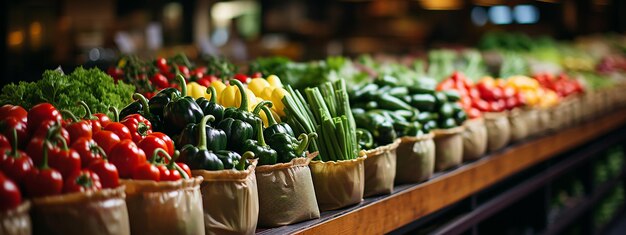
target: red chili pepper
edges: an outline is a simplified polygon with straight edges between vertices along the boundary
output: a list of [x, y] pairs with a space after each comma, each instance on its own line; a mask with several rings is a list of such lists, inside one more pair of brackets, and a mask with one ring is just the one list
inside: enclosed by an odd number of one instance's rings
[[60, 135], [56, 135], [52, 138], [56, 138], [61, 144], [61, 148], [52, 148], [49, 154], [49, 166], [58, 170], [65, 179], [79, 173], [81, 166], [81, 159], [79, 154], [74, 150], [68, 147], [67, 143]]
[[94, 134], [93, 139], [100, 147], [102, 147], [105, 152], [105, 153], [110, 154], [112, 148], [116, 145], [121, 141], [119, 137], [114, 133], [110, 131], [104, 130]]
[[81, 168], [85, 168], [89, 166], [94, 162], [102, 159], [102, 154], [105, 152], [97, 144], [93, 139], [86, 138], [82, 137], [77, 140], [71, 145], [71, 149], [75, 150], [79, 154], [81, 161]]
[[110, 154], [108, 154], [110, 162], [114, 164], [117, 168], [121, 178], [130, 178], [137, 167], [147, 161], [144, 151], [139, 148], [132, 140], [128, 139], [122, 141], [113, 147]]
[[163, 75], [159, 73], [157, 73], [150, 77], [150, 82], [154, 85], [159, 88], [165, 88], [169, 86], [169, 83], [166, 77]]
[[234, 75], [234, 78], [245, 84], [246, 83], [247, 83], [249, 78], [248, 77], [247, 75], [238, 73]]
[[0, 120], [4, 120], [6, 118], [11, 117], [15, 118], [19, 121], [26, 123], [27, 121], [27, 116], [28, 112], [22, 107], [20, 106], [16, 106], [8, 104], [7, 104], [0, 107]]
[[8, 137], [11, 142], [12, 134], [12, 130], [17, 130], [17, 136], [19, 141], [18, 143], [20, 147], [24, 147], [28, 142], [28, 133], [27, 124], [19, 119], [14, 117], [8, 117], [0, 120], [0, 133]]
[[59, 111], [52, 105], [48, 103], [42, 103], [34, 106], [30, 109], [27, 116], [28, 122], [27, 122], [29, 133], [33, 133], [37, 130], [35, 129], [40, 127], [42, 123], [50, 120], [58, 122], [62, 121], [62, 117]]
[[34, 168], [25, 175], [24, 180], [24, 187], [27, 194], [32, 197], [38, 197], [54, 195], [60, 194], [62, 192], [63, 184], [63, 178], [60, 172], [48, 166], [48, 149], [52, 147], [48, 141], [45, 141], [43, 149], [43, 158], [42, 162], [38, 167]]
[[[97, 116], [92, 115], [91, 109], [90, 108], [84, 101], [80, 101], [79, 104], [85, 109], [86, 113], [83, 119], [89, 121], [91, 125], [92, 129], [92, 133], [94, 133], [99, 132], [102, 128], [102, 124], [100, 120]], [[107, 119], [108, 121], [108, 117], [106, 115], [102, 114]]]
[[67, 124], [66, 128], [69, 134], [71, 140], [68, 144], [72, 144], [80, 138], [84, 138], [91, 139], [93, 134], [91, 122], [86, 120], [81, 120], [76, 117], [73, 113], [67, 110], [62, 110], [62, 113], [68, 115], [72, 121]]
[[131, 136], [133, 141], [137, 143], [148, 135], [152, 133], [152, 125], [149, 120], [148, 120], [139, 114], [132, 114], [124, 118], [125, 119], [120, 122], [130, 130]]
[[[17, 183], [20, 184], [23, 182], [23, 178], [29, 170], [30, 171], [33, 167], [33, 162], [31, 158], [24, 152], [18, 149], [17, 141], [13, 141], [11, 147], [7, 148], [0, 148], [0, 170]], [[14, 140], [18, 139], [17, 138], [17, 134], [14, 129]]]
[[0, 172], [0, 212], [5, 212], [5, 211], [17, 208], [22, 202], [22, 196], [18, 186], [9, 178]]
[[123, 124], [119, 122], [119, 114], [118, 110], [114, 107], [110, 107], [109, 111], [112, 111], [114, 115], [113, 122], [109, 123], [108, 125], [104, 126], [104, 130], [112, 131], [114, 133], [122, 140], [128, 139], [132, 139], [132, 137], [129, 129]]
[[89, 170], [81, 170], [79, 173], [70, 177], [65, 180], [63, 191], [64, 193], [81, 192], [92, 192], [100, 190], [103, 187], [100, 181], [100, 177], [95, 173]]

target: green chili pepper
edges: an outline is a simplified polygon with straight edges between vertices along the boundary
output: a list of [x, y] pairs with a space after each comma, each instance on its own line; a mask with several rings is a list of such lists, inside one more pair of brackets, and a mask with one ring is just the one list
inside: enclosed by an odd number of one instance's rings
[[271, 165], [276, 164], [277, 160], [277, 152], [271, 148], [266, 144], [264, 139], [262, 130], [263, 126], [262, 121], [258, 120], [255, 126], [256, 131], [257, 135], [257, 140], [249, 139], [245, 140], [241, 151], [245, 152], [246, 151], [250, 151], [254, 153], [256, 157], [258, 157], [259, 161], [258, 165]]
[[211, 86], [206, 90], [210, 91], [211, 98], [208, 101], [206, 98], [202, 97], [198, 98], [196, 102], [202, 110], [205, 116], [206, 115], [212, 115], [216, 118], [215, 119], [212, 123], [218, 123], [223, 119], [224, 115], [225, 108], [221, 105], [216, 102], [216, 89]]
[[[226, 133], [222, 130], [214, 128], [206, 124], [205, 129], [205, 136], [208, 150], [217, 151], [226, 149], [227, 145], [227, 138]], [[189, 144], [194, 145], [198, 145], [200, 138], [200, 130], [201, 124], [196, 124], [190, 123], [183, 130], [179, 136], [177, 140], [177, 146], [184, 146]], [[215, 118], [211, 115], [207, 115], [209, 116], [208, 122], [212, 122]]]
[[372, 133], [367, 130], [362, 128], [358, 128], [356, 129], [357, 141], [358, 143], [360, 148], [364, 150], [372, 149], [374, 147], [374, 143]]
[[192, 97], [187, 96], [185, 79], [179, 74], [177, 77], [181, 84], [182, 91], [179, 97], [173, 94], [171, 100], [165, 107], [163, 114], [166, 130], [166, 134], [171, 135], [177, 135], [190, 123], [199, 123], [203, 116], [203, 112]]

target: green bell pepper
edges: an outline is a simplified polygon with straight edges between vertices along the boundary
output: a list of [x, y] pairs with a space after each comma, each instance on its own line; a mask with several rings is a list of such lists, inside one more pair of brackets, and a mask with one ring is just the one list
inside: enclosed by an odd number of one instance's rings
[[304, 153], [308, 146], [310, 138], [317, 138], [317, 133], [312, 133], [308, 135], [303, 133], [297, 139], [284, 133], [280, 133], [271, 136], [268, 140], [268, 144], [277, 152], [278, 156], [278, 162], [282, 163], [286, 163], [297, 157], [304, 157]]
[[218, 123], [223, 119], [224, 115], [225, 108], [221, 105], [216, 102], [216, 90], [214, 87], [210, 86], [207, 90], [209, 90], [211, 96], [210, 100], [207, 100], [207, 99], [203, 97], [199, 97], [196, 101], [196, 102], [202, 110], [205, 116], [206, 115], [211, 115], [215, 117], [215, 119], [212, 123]]
[[223, 163], [216, 154], [216, 153], [207, 149], [206, 130], [206, 125], [211, 115], [207, 115], [202, 118], [200, 124], [199, 133], [200, 131], [198, 145], [194, 146], [190, 144], [183, 147], [179, 156], [178, 161], [182, 162], [186, 164], [193, 170], [221, 170], [225, 168]]
[[263, 130], [263, 134], [265, 138], [268, 138], [275, 134], [281, 133], [285, 133], [293, 137], [295, 137], [293, 130], [289, 124], [285, 122], [279, 123], [277, 123], [270, 110], [267, 106], [262, 106], [264, 107], [261, 107], [263, 111], [266, 115], [268, 120], [268, 127]]
[[245, 140], [250, 139], [254, 136], [253, 134], [254, 132], [252, 126], [246, 122], [239, 120], [231, 118], [226, 118], [219, 122], [216, 128], [223, 130], [227, 137], [227, 148], [233, 150], [237, 150], [242, 147]]
[[255, 126], [257, 135], [257, 140], [249, 139], [245, 140], [242, 148], [241, 149], [242, 152], [249, 151], [253, 152], [259, 160], [259, 165], [272, 165], [277, 163], [277, 152], [265, 143], [262, 130], [263, 126], [262, 121], [258, 120]]
[[170, 103], [173, 93], [176, 97], [180, 96], [180, 92], [175, 88], [169, 87], [171, 88], [166, 88], [158, 92], [155, 96], [151, 98], [148, 104], [149, 104], [150, 112], [154, 115], [160, 118], [160, 120], [163, 120], [163, 113], [167, 104]]
[[[226, 133], [222, 130], [214, 128], [206, 124], [205, 129], [205, 137], [207, 144], [207, 149], [214, 151], [225, 150], [227, 146], [227, 138]], [[200, 138], [200, 130], [201, 124], [196, 124], [191, 123], [186, 126], [178, 137], [176, 142], [177, 146], [184, 146], [189, 144], [194, 145], [198, 145]], [[212, 122], [215, 118], [210, 114], [206, 116], [210, 117], [207, 122]]]
[[193, 98], [189, 96], [187, 96], [185, 79], [179, 74], [177, 77], [181, 84], [181, 96], [176, 96], [176, 94], [172, 94], [171, 100], [165, 107], [163, 115], [166, 134], [171, 135], [177, 135], [190, 123], [199, 123], [203, 116], [203, 112]]

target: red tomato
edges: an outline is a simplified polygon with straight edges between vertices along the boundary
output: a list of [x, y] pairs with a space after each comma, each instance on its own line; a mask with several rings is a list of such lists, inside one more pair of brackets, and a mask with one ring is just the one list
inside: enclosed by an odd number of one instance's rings
[[119, 174], [117, 169], [114, 164], [110, 163], [105, 159], [100, 159], [93, 162], [89, 167], [90, 170], [97, 174], [100, 178], [101, 183], [103, 188], [115, 188], [119, 186]]
[[20, 121], [24, 123], [27, 123], [27, 112], [24, 108], [20, 106], [16, 106], [8, 104], [7, 104], [0, 107], [0, 120], [4, 120], [6, 118], [12, 117], [18, 119], [16, 120]]
[[17, 208], [22, 202], [22, 196], [20, 191], [17, 185], [10, 179], [0, 172], [0, 211], [5, 213], [5, 211]]
[[42, 103], [36, 105], [31, 108], [27, 115], [28, 123], [27, 122], [29, 133], [33, 133], [37, 130], [35, 129], [40, 127], [42, 123], [52, 120], [52, 121], [59, 122], [63, 119], [59, 111], [52, 105], [48, 103]]
[[519, 101], [517, 97], [515, 96], [507, 98], [506, 97], [505, 106], [508, 111], [519, 106]]
[[454, 86], [454, 81], [450, 79], [446, 79], [439, 84], [438, 85], [436, 89], [438, 91], [449, 90], [453, 88]]
[[155, 73], [150, 79], [150, 82], [154, 85], [159, 88], [165, 88], [169, 86], [169, 83], [166, 77], [163, 75], [159, 73]]
[[181, 74], [184, 78], [188, 79], [190, 76], [190, 71], [188, 67], [183, 65], [178, 65], [178, 69]]
[[94, 133], [93, 140], [101, 147], [102, 147], [105, 152], [105, 153], [110, 154], [111, 151], [114, 146], [121, 141], [119, 137], [114, 133], [110, 131], [103, 130], [95, 134]]
[[242, 83], [244, 83], [244, 84], [248, 82], [248, 78], [249, 79], [247, 75], [243, 74], [242, 74], [238, 73], [240, 74], [236, 74], [235, 73], [234, 78], [238, 80]]
[[202, 78], [201, 78], [195, 81], [198, 83], [198, 84], [203, 86], [208, 87], [211, 85], [211, 81], [208, 79], [204, 77]]
[[167, 60], [164, 58], [161, 57], [159, 58], [155, 61], [155, 63], [157, 67], [158, 68], [162, 70], [166, 70], [168, 69]]
[[121, 178], [130, 178], [137, 167], [142, 164], [146, 162], [146, 156], [143, 150], [137, 147], [137, 146], [132, 140], [128, 139], [127, 140], [123, 140], [113, 147], [109, 156], [109, 161], [117, 167], [119, 174]]
[[472, 89], [469, 89], [468, 95], [473, 99], [478, 99], [480, 98], [480, 94], [478, 90], [479, 89], [474, 88], [470, 88]]
[[502, 87], [503, 95], [505, 98], [509, 98], [515, 96], [516, 92], [514, 88], [507, 86], [503, 88]]
[[481, 111], [475, 108], [470, 108], [472, 109], [469, 109], [468, 113], [468, 117], [471, 119], [477, 118], [481, 116], [482, 116], [482, 115]]
[[254, 78], [262, 78], [262, 76], [263, 76], [261, 72], [257, 72], [253, 73], [251, 77]]
[[484, 100], [480, 99], [474, 99], [473, 102], [472, 107], [473, 107], [479, 110], [484, 112], [489, 111], [490, 111], [490, 106], [488, 102]]
[[81, 192], [93, 192], [102, 189], [102, 184], [101, 184], [99, 176], [95, 173], [89, 170], [82, 170], [76, 174], [69, 177], [65, 179], [63, 191], [64, 193]]
[[141, 180], [148, 180], [157, 181], [157, 183], [160, 179], [160, 173], [159, 169], [155, 166], [147, 162], [145, 162], [137, 167], [132, 173], [132, 179]]

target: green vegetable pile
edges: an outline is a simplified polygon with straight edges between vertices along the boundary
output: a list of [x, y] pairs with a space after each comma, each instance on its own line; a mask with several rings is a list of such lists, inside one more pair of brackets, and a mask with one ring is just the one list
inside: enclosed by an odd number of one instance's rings
[[35, 82], [23, 82], [9, 84], [3, 87], [0, 96], [0, 105], [8, 104], [19, 105], [28, 110], [33, 106], [37, 104], [46, 102], [50, 103], [60, 110], [66, 109], [77, 115], [81, 115], [85, 113], [84, 109], [76, 103], [83, 101], [87, 103], [93, 112], [107, 113], [109, 106], [113, 106], [119, 108], [123, 107], [132, 101], [131, 97], [135, 90], [134, 86], [120, 82], [116, 84], [110, 76], [96, 68], [92, 69], [86, 69], [79, 67], [74, 70], [71, 74], [65, 74], [60, 69], [54, 70], [48, 70], [43, 73], [42, 79]]
[[335, 83], [327, 82], [318, 87], [304, 89], [305, 96], [288, 86], [286, 90], [290, 93], [282, 99], [285, 104], [287, 115], [287, 123], [292, 126], [297, 134], [307, 134], [316, 133], [319, 139], [311, 141], [309, 152], [319, 151], [318, 158], [324, 161], [331, 161], [355, 159], [358, 155], [359, 148], [356, 137], [356, 125], [351, 112], [348, 95], [346, 91], [346, 84], [344, 80], [337, 80]]

